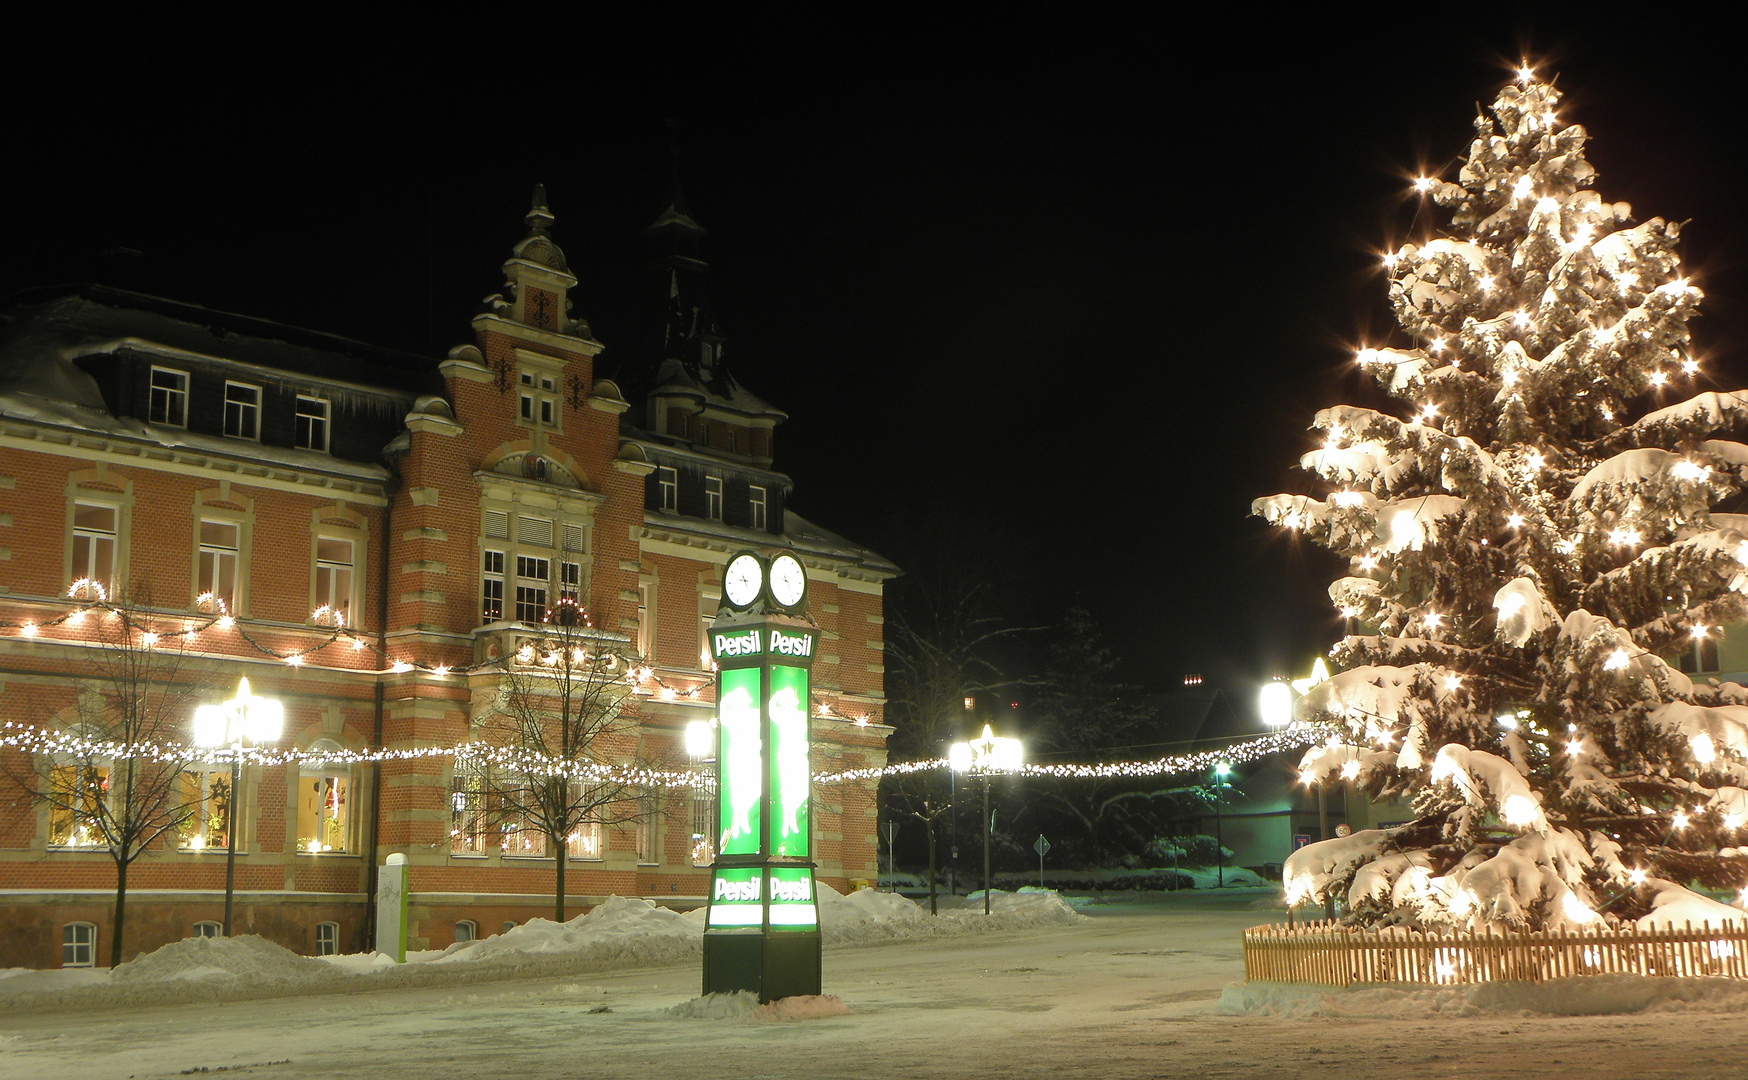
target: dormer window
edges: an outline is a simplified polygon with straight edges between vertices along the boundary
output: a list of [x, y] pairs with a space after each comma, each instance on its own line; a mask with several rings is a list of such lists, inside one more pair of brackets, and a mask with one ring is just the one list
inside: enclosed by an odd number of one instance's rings
[[154, 366], [151, 370], [149, 416], [151, 422], [186, 428], [187, 421], [188, 374], [182, 371]]
[[677, 511], [677, 471], [669, 467], [658, 467], [656, 472], [657, 478], [657, 509], [671, 513]]
[[328, 450], [330, 403], [325, 399], [299, 394], [296, 398], [296, 444], [298, 448], [324, 452]]
[[225, 387], [224, 416], [224, 435], [231, 437], [259, 441], [260, 387], [227, 380]]
[[522, 422], [554, 427], [557, 423], [558, 407], [555, 376], [549, 374], [525, 370], [520, 373], [519, 414]]
[[723, 483], [721, 477], [705, 476], [706, 516], [711, 520], [718, 521], [722, 520], [723, 498]]

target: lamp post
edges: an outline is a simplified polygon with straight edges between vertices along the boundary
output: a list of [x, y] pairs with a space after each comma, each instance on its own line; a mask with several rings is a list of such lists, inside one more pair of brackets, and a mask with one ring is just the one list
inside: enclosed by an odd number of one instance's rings
[[1017, 770], [1022, 764], [1023, 749], [1018, 739], [995, 736], [987, 723], [980, 738], [967, 743], [953, 743], [950, 749], [949, 762], [954, 773], [962, 772], [983, 777], [984, 872], [983, 876], [984, 912], [986, 917], [990, 912], [991, 866], [990, 862], [992, 822], [989, 806], [990, 779], [993, 774]]
[[1214, 771], [1215, 779], [1216, 843], [1217, 887], [1223, 888], [1224, 883], [1223, 872], [1224, 853], [1221, 808], [1226, 777], [1230, 772], [1230, 765], [1223, 761], [1216, 764]]
[[246, 742], [255, 745], [279, 740], [283, 731], [283, 706], [279, 701], [258, 696], [251, 692], [248, 679], [240, 678], [236, 697], [217, 705], [204, 705], [196, 708], [193, 720], [194, 745], [208, 748], [229, 747], [231, 756], [231, 778], [227, 849], [224, 921], [224, 937], [232, 937], [235, 859], [239, 836], [240, 809], [238, 795], [240, 772], [240, 756]]

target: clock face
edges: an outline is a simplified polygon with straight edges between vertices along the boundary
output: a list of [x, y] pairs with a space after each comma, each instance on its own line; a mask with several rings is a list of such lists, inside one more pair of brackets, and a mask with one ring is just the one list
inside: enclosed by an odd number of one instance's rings
[[805, 592], [806, 582], [804, 569], [794, 556], [782, 553], [771, 562], [771, 594], [781, 606], [792, 607], [800, 602]]
[[759, 596], [763, 583], [763, 568], [758, 558], [751, 554], [741, 554], [731, 560], [724, 572], [724, 592], [731, 604], [737, 607], [748, 607]]

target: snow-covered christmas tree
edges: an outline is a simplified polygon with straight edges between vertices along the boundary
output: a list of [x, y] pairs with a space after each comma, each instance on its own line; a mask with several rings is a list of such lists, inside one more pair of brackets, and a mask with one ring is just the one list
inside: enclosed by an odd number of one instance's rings
[[1414, 187], [1448, 212], [1446, 229], [1384, 257], [1400, 331], [1394, 346], [1361, 349], [1357, 359], [1403, 410], [1337, 406], [1315, 416], [1322, 443], [1300, 462], [1328, 488], [1322, 496], [1280, 495], [1256, 501], [1255, 512], [1348, 558], [1350, 572], [1330, 585], [1331, 599], [1361, 632], [1332, 650], [1341, 671], [1300, 700], [1299, 720], [1327, 723], [1338, 733], [1301, 763], [1307, 783], [1346, 777], [1374, 796], [1412, 800], [1416, 821], [1308, 846], [1285, 866], [1289, 899], [1340, 898], [1354, 922], [1550, 928], [1623, 921], [1748, 920], [1698, 889], [1748, 903], [1748, 688], [1691, 679], [1668, 661], [1748, 613], [1748, 516], [1713, 512], [1748, 479], [1748, 446], [1730, 437], [1748, 425], [1748, 391], [1708, 392], [1687, 331], [1701, 297], [1679, 265], [1676, 223], [1635, 217], [1594, 192], [1583, 127], [1563, 122], [1557, 89], [1525, 68], [1482, 116], [1456, 182], [1424, 177]]

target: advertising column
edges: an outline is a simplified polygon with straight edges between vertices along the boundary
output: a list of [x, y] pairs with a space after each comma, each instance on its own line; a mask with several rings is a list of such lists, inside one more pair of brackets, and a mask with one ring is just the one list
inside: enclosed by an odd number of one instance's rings
[[[703, 992], [753, 991], [764, 1001], [821, 993], [821, 949], [811, 846], [810, 668], [820, 635], [799, 610], [800, 601], [763, 586], [765, 560], [743, 553], [732, 560], [725, 576], [724, 605], [711, 631], [711, 653], [718, 667], [717, 716], [718, 840], [704, 940]], [[756, 594], [744, 579], [756, 573], [760, 581]], [[779, 555], [773, 564], [788, 562], [799, 568], [792, 556]], [[737, 584], [742, 603], [734, 603]]]

